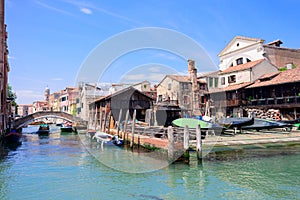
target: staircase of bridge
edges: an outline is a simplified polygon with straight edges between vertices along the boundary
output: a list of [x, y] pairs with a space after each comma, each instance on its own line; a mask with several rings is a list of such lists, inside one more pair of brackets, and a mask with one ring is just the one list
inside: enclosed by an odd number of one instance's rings
[[14, 120], [13, 124], [13, 128], [17, 129], [23, 127], [36, 120], [44, 118], [56, 118], [65, 120], [73, 123], [75, 127], [83, 127], [87, 126], [87, 122], [78, 117], [76, 117], [70, 114], [65, 112], [55, 111], [39, 111], [41, 112], [36, 112], [32, 114]]

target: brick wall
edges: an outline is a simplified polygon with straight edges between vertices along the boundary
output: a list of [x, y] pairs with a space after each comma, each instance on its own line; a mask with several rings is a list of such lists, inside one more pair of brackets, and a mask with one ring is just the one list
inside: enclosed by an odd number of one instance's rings
[[286, 64], [291, 63], [293, 63], [300, 67], [300, 50], [298, 49], [293, 49], [277, 47], [269, 46], [265, 45], [265, 57], [270, 60], [270, 62], [279, 68], [282, 68], [286, 66]]

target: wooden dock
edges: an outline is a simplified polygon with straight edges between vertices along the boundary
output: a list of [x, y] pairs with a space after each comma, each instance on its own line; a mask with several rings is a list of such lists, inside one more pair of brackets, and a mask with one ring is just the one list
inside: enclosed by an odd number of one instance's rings
[[[100, 126], [102, 131], [117, 135], [125, 140], [130, 148], [139, 147], [143, 147], [152, 150], [160, 150], [166, 153], [170, 162], [176, 161], [178, 159], [188, 160], [190, 150], [196, 151], [199, 160], [208, 153], [222, 149], [240, 149], [252, 147], [253, 148], [263, 148], [271, 144], [283, 145], [288, 144], [300, 144], [300, 131], [285, 132], [280, 129], [276, 129], [265, 131], [244, 131], [238, 134], [222, 134], [220, 137], [213, 134], [207, 134], [204, 140], [201, 139], [201, 131], [200, 126], [195, 129], [173, 127], [149, 126], [142, 123], [136, 123], [135, 116], [136, 112], [134, 112], [133, 119], [131, 123], [128, 122], [128, 112], [127, 110], [125, 122], [121, 127], [121, 120], [120, 118], [113, 124], [111, 124], [110, 115], [108, 119], [100, 120]], [[123, 111], [120, 109], [120, 115], [121, 117]]]

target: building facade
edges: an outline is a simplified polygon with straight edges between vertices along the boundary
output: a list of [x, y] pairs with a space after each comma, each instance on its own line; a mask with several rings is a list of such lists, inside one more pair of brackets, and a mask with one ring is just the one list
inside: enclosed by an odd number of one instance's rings
[[197, 78], [197, 71], [195, 67], [193, 62], [189, 64], [188, 68], [189, 73], [187, 76], [179, 75], [166, 75], [163, 79], [157, 86], [156, 91], [157, 89], [157, 97], [156, 104], [163, 106], [178, 106], [182, 111], [182, 115], [201, 115], [204, 111], [205, 105], [207, 98], [206, 99], [207, 90], [206, 81], [201, 78]]
[[[281, 74], [289, 73], [293, 77], [290, 73], [296, 73], [297, 70], [288, 71], [287, 69], [291, 69], [300, 67], [300, 50], [281, 47], [282, 42], [279, 39], [264, 45], [264, 40], [260, 39], [237, 36], [219, 53], [220, 63], [220, 71], [216, 72], [211, 75], [207, 76], [208, 90], [210, 97], [214, 102], [215, 106], [219, 106], [225, 108], [226, 112], [225, 111], [226, 116], [238, 116], [242, 115], [242, 110], [258, 106], [262, 107], [270, 104], [267, 108], [275, 105], [270, 102], [282, 102], [280, 101], [275, 101], [272, 96], [275, 92], [279, 93], [282, 98], [285, 94], [283, 87], [287, 87], [287, 84], [279, 84], [282, 82], [280, 77], [285, 76]], [[290, 85], [289, 87], [294, 88], [298, 80], [293, 80], [286, 77]], [[288, 112], [283, 106], [277, 106], [274, 107], [282, 110], [282, 114]], [[269, 101], [265, 101], [263, 97], [260, 102], [257, 98], [263, 96], [268, 96]], [[297, 108], [292, 111], [295, 118], [298, 112], [297, 105], [292, 105]], [[297, 102], [296, 92], [295, 88], [292, 93], [295, 98], [291, 101]], [[275, 80], [278, 84], [278, 86], [270, 83], [270, 80]], [[268, 88], [267, 84], [273, 85]], [[264, 81], [263, 88], [262, 85], [262, 81]], [[280, 72], [285, 70], [288, 72], [286, 72]]]
[[0, 0], [0, 42], [1, 40], [0, 49], [0, 94], [1, 92], [0, 99], [0, 137], [3, 136], [6, 131], [6, 130], [10, 128], [11, 116], [11, 107], [10, 101], [7, 97], [8, 75], [8, 73], [10, 70], [8, 62], [8, 53], [7, 38], [7, 34], [5, 20], [5, 11], [4, 0]]

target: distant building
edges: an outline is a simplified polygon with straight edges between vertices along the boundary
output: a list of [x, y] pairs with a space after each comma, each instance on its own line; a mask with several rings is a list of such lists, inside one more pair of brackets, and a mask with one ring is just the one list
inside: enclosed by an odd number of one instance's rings
[[77, 116], [84, 120], [88, 121], [89, 119], [89, 104], [102, 97], [108, 95], [108, 89], [106, 85], [100, 85], [89, 83], [80, 83], [78, 87], [78, 96], [76, 100], [76, 116]]
[[33, 105], [31, 104], [19, 104], [18, 107], [18, 114], [21, 118], [22, 117], [29, 115], [33, 113]]
[[68, 113], [74, 115], [76, 114], [76, 98], [78, 97], [79, 91], [78, 93], [78, 88], [70, 87], [66, 87], [65, 89], [60, 91], [60, 94], [58, 103], [59, 111]]
[[34, 101], [32, 105], [33, 109], [33, 113], [43, 111], [49, 111], [48, 102], [46, 101], [35, 101], [35, 103]]
[[50, 93], [49, 100], [49, 110], [52, 111], [60, 111], [60, 103], [59, 105], [60, 96], [61, 92], [59, 91], [60, 92], [55, 92], [51, 94]]

